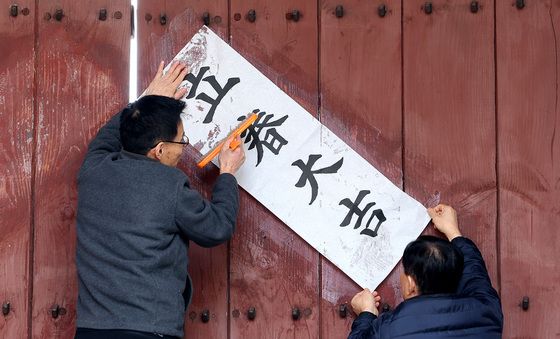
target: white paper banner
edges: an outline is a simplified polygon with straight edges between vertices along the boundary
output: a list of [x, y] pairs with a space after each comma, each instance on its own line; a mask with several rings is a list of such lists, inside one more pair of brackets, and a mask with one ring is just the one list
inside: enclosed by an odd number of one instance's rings
[[185, 130], [192, 143], [201, 153], [205, 153], [232, 130], [249, 112], [258, 112], [259, 118], [242, 137], [246, 153], [246, 162], [236, 176], [240, 185], [292, 229], [362, 287], [376, 288], [398, 262], [407, 244], [418, 236], [430, 220], [423, 206], [403, 192], [261, 73], [208, 28], [204, 26], [181, 51], [176, 57], [188, 65], [190, 73], [183, 84], [190, 90], [185, 99], [186, 105], [183, 117]]

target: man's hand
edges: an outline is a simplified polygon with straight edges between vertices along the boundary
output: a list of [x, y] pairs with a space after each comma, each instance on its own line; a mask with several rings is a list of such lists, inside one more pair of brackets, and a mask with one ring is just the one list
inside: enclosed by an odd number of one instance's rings
[[188, 72], [186, 65], [176, 61], [172, 63], [167, 73], [163, 75], [164, 63], [163, 60], [159, 66], [155, 77], [142, 95], [158, 95], [170, 97], [177, 99], [182, 98], [188, 90], [185, 88], [178, 89], [178, 87], [186, 76]]
[[379, 312], [378, 309], [380, 302], [381, 298], [376, 291], [372, 292], [367, 288], [362, 291], [356, 294], [351, 301], [351, 305], [354, 312], [358, 315], [363, 312], [366, 311], [370, 312], [378, 316]]
[[[235, 136], [231, 136], [227, 139], [222, 148], [219, 157], [220, 173], [226, 173], [235, 174], [238, 170], [245, 160], [245, 153], [242, 145], [241, 140], [239, 135]], [[230, 143], [235, 139], [239, 144], [239, 146], [233, 150], [230, 149]]]
[[457, 237], [461, 236], [460, 230], [459, 230], [456, 211], [450, 206], [442, 204], [440, 204], [433, 208], [428, 208], [428, 213], [432, 219], [433, 222], [436, 229], [444, 234], [448, 239], [450, 241]]

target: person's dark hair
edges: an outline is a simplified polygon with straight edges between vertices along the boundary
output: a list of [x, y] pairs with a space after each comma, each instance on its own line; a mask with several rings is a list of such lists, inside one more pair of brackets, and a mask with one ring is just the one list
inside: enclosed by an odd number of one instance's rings
[[420, 236], [418, 239], [408, 244], [404, 252], [402, 261], [405, 274], [414, 278], [416, 282], [420, 294], [455, 293], [462, 275], [464, 260], [462, 253], [448, 241], [432, 236]]
[[120, 123], [120, 136], [123, 149], [130, 152], [144, 155], [160, 141], [172, 140], [176, 137], [181, 113], [185, 105], [184, 102], [169, 97], [154, 95], [147, 95], [130, 104], [121, 112]]

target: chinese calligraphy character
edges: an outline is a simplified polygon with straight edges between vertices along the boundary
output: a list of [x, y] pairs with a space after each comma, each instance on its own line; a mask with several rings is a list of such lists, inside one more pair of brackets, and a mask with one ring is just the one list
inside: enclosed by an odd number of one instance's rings
[[[263, 156], [263, 146], [269, 149], [273, 154], [278, 155], [282, 147], [289, 142], [281, 136], [274, 127], [277, 127], [282, 125], [288, 117], [287, 115], [275, 121], [271, 121], [273, 114], [266, 114], [266, 112], [261, 112], [257, 109], [252, 112], [258, 114], [258, 118], [246, 131], [241, 134], [242, 139], [246, 136], [244, 143], [250, 143], [248, 150], [250, 150], [256, 147], [257, 153], [257, 167], [260, 163]], [[260, 138], [260, 134], [266, 128], [266, 132], [263, 139]], [[241, 116], [236, 120], [242, 121], [247, 117]]]
[[[340, 225], [342, 227], [348, 226], [354, 214], [359, 215], [356, 223], [354, 226], [354, 230], [360, 227], [363, 218], [370, 208], [377, 204], [374, 202], [368, 203], [363, 210], [359, 209], [359, 206], [365, 196], [371, 192], [368, 190], [361, 190], [358, 195], [355, 202], [353, 204], [350, 199], [346, 198], [340, 201], [339, 205], [343, 205], [349, 208], [349, 212], [348, 213]], [[381, 209], [376, 209], [372, 211], [372, 214], [367, 223], [365, 229], [360, 232], [360, 234], [367, 235], [375, 238], [378, 234], [378, 230], [381, 224], [386, 221], [386, 217]], [[369, 229], [369, 225], [374, 217], [377, 217], [378, 222], [374, 230]]]
[[191, 82], [192, 86], [187, 97], [187, 99], [193, 98], [196, 94], [197, 89], [201, 81], [206, 81], [211, 85], [218, 95], [215, 99], [212, 98], [204, 92], [200, 94], [195, 98], [209, 103], [211, 107], [204, 120], [203, 123], [209, 123], [213, 120], [213, 116], [217, 107], [223, 98], [231, 88], [240, 82], [240, 78], [229, 78], [225, 86], [221, 88], [214, 75], [203, 78], [205, 73], [209, 70], [210, 67], [206, 66], [200, 69], [199, 73], [195, 76], [191, 73], [187, 74], [184, 79]]
[[312, 168], [316, 161], [323, 156], [319, 154], [309, 154], [307, 165], [301, 160], [297, 160], [291, 164], [294, 166], [298, 166], [302, 170], [302, 174], [295, 186], [300, 188], [305, 186], [308, 180], [311, 187], [311, 200], [309, 204], [310, 205], [313, 203], [317, 196], [318, 190], [318, 184], [315, 178], [314, 174], [330, 174], [335, 173], [339, 170], [343, 163], [343, 158], [342, 158], [331, 166], [320, 169], [313, 171]]

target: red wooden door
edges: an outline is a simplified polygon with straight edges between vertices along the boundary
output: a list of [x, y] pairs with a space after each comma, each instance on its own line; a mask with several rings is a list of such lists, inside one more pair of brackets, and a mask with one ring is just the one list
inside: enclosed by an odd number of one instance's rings
[[[319, 334], [319, 254], [257, 201], [243, 192], [238, 228], [231, 244], [230, 303], [231, 316], [230, 325], [232, 338], [317, 338]], [[231, 45], [258, 69], [311, 113], [317, 115], [318, 91], [318, 45], [317, 2], [309, 0], [303, 1], [292, 0], [282, 1], [231, 0]], [[255, 321], [248, 321], [247, 312], [250, 307], [255, 307], [257, 313]], [[252, 23], [247, 16], [250, 10], [255, 10], [256, 20]], [[297, 320], [292, 319], [292, 311], [301, 314]], [[265, 111], [267, 107], [254, 107]], [[284, 112], [268, 112], [276, 115]]]
[[[379, 2], [347, 1], [323, 0], [321, 4], [320, 59], [320, 81], [321, 97], [320, 120], [359, 154], [383, 173], [397, 186], [402, 186], [402, 165], [401, 41], [401, 1], [385, 1], [385, 16], [379, 15]], [[362, 289], [326, 259], [322, 258], [322, 315], [321, 332], [323, 338], [342, 338], [348, 335], [354, 317], [349, 303], [354, 294]], [[383, 298], [382, 303], [386, 303], [392, 307], [400, 300], [399, 283], [400, 270], [398, 265], [395, 270], [378, 289]], [[347, 317], [340, 316], [341, 307], [347, 307]], [[337, 6], [342, 6], [342, 16], [336, 16]]]
[[[140, 93], [147, 87], [154, 75], [161, 60], [167, 63], [179, 52], [204, 23], [203, 17], [208, 13], [209, 27], [227, 41], [228, 31], [228, 0], [210, 2], [202, 0], [178, 1], [152, 1], [140, 0], [138, 4], [138, 88]], [[191, 242], [189, 252], [189, 273], [193, 281], [194, 291], [192, 303], [188, 309], [185, 321], [185, 337], [190, 338], [227, 338], [228, 314], [228, 245], [225, 244], [214, 248], [202, 248]], [[203, 170], [198, 169], [195, 165], [200, 153], [189, 145], [178, 166], [190, 177], [191, 186], [209, 198], [212, 183], [218, 174], [215, 167]], [[202, 321], [202, 315], [207, 310], [211, 319], [206, 323]], [[185, 133], [189, 134], [189, 126], [185, 126]]]
[[32, 189], [34, 122], [33, 116], [34, 106], [34, 24], [36, 14], [33, 1], [19, 1], [14, 9], [15, 16], [10, 15], [10, 8], [15, 2], [2, 0], [0, 6], [4, 10], [0, 18], [0, 64], [0, 125], [2, 129], [0, 137], [0, 275], [3, 281], [0, 285], [0, 303], [6, 314], [0, 315], [0, 338], [25, 338], [28, 333], [28, 294], [30, 290], [30, 256], [31, 250], [30, 237], [32, 233]]
[[[551, 338], [560, 336], [560, 290], [556, 283], [560, 278], [560, 266], [558, 262], [560, 235], [558, 224], [560, 219], [560, 144], [558, 134], [560, 130], [560, 116], [558, 112], [558, 73], [557, 31], [560, 26], [560, 4], [556, 1], [528, 1], [522, 10], [505, 2], [496, 2], [497, 72], [498, 133], [499, 207], [499, 239], [502, 297], [502, 302], [506, 324], [504, 338]], [[526, 311], [521, 306], [525, 296], [529, 297]]]
[[[517, 8], [514, 1], [479, 0], [479, 11], [471, 13], [468, 1], [435, 0], [430, 15], [423, 9], [424, 0], [374, 2], [321, 0], [261, 2], [256, 0], [184, 1], [139, 1], [138, 18], [140, 90], [146, 88], [160, 60], [169, 61], [200, 27], [207, 11], [209, 26], [266, 75], [399, 186], [425, 204], [447, 201], [458, 208], [463, 233], [477, 242], [485, 258], [495, 287], [500, 288], [505, 317], [504, 338], [549, 338], [560, 334], [559, 291], [553, 284], [560, 276], [557, 255], [560, 177], [556, 163], [559, 155], [557, 28], [560, 20], [560, 3], [542, 0], [525, 1], [524, 8]], [[76, 294], [75, 243], [76, 175], [88, 143], [101, 125], [127, 102], [130, 23], [128, 0], [76, 2], [66, 0], [18, 1], [17, 16], [10, 15], [11, 2], [0, 0], [4, 13], [0, 17], [0, 95], [1, 154], [0, 163], [0, 272], [5, 284], [0, 284], [0, 304], [11, 303], [8, 314], [0, 317], [0, 338], [70, 338], [74, 335]], [[231, 244], [204, 250], [192, 244], [189, 254], [196, 295], [186, 317], [187, 338], [337, 338], [347, 336], [353, 317], [340, 318], [339, 309], [360, 288], [244, 191], [237, 231]], [[192, 165], [199, 152], [189, 147], [180, 164], [195, 187], [208, 196], [217, 169], [198, 170]], [[392, 308], [401, 300], [396, 269], [379, 288], [385, 302]], [[256, 307], [256, 320], [247, 320], [248, 307]], [[204, 309], [210, 311], [209, 323], [200, 320]], [[302, 313], [298, 321], [291, 318], [294, 307]], [[529, 298], [527, 311], [520, 307], [524, 295]], [[337, 18], [335, 8], [344, 5], [344, 15]], [[387, 13], [381, 18], [377, 8], [384, 3]], [[107, 9], [107, 19], [100, 20], [100, 9]], [[255, 10], [254, 23], [246, 14]]]
[[[124, 0], [113, 1], [99, 0], [80, 3], [68, 0], [38, 1], [37, 67], [36, 112], [37, 129], [34, 195], [34, 247], [32, 329], [32, 338], [72, 338], [75, 328], [75, 308], [77, 293], [77, 278], [75, 268], [75, 217], [77, 193], [76, 188], [76, 176], [89, 142], [102, 124], [126, 103], [127, 97], [129, 41], [130, 35], [130, 3]], [[107, 20], [99, 20], [100, 9], [107, 9]]]
[[433, 1], [433, 9], [430, 15], [423, 8], [424, 0], [405, 1], [403, 18], [404, 130], [404, 189], [422, 203], [441, 201], [457, 207], [460, 227], [464, 235], [476, 242], [484, 257], [494, 286], [498, 289], [496, 237], [496, 216], [497, 210], [496, 173], [495, 94], [493, 0], [478, 1], [480, 8], [478, 12], [472, 13], [467, 2]]

